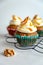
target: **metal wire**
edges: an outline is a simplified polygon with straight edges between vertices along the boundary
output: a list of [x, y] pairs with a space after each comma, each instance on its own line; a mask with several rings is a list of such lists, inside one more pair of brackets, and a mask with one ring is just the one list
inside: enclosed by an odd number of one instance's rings
[[[42, 38], [38, 43], [38, 45], [33, 49], [36, 51], [43, 54], [43, 52], [40, 51], [35, 48], [37, 47], [41, 49], [43, 49], [43, 47], [38, 46], [40, 43], [41, 45], [41, 41], [43, 43], [42, 39], [43, 40]], [[42, 43], [42, 45], [43, 45], [43, 44]]]
[[32, 49], [38, 52], [38, 53], [42, 53], [43, 55], [43, 52], [42, 52], [37, 49], [36, 48], [36, 47], [42, 49], [43, 49], [43, 47], [40, 47], [39, 44], [42, 45], [43, 45], [43, 37], [38, 39], [39, 40], [37, 44], [35, 45], [30, 46], [26, 47], [21, 47], [18, 45], [17, 47], [17, 42], [9, 42], [8, 39], [17, 38], [15, 37], [11, 37], [7, 36], [6, 38], [6, 42], [10, 43], [14, 43], [15, 47], [22, 50]]

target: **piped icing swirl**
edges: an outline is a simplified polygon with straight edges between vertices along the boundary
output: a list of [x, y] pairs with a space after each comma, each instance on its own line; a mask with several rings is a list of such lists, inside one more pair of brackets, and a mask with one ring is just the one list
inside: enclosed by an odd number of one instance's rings
[[24, 33], [32, 33], [37, 31], [37, 29], [33, 24], [31, 21], [32, 20], [28, 17], [27, 17], [23, 20], [25, 21], [22, 21], [20, 25], [17, 29], [17, 31]]
[[22, 20], [21, 18], [14, 15], [13, 14], [12, 19], [10, 22], [10, 25], [20, 25]]
[[35, 15], [32, 21], [33, 23], [36, 27], [43, 26], [43, 22], [42, 18], [41, 18], [37, 15]]

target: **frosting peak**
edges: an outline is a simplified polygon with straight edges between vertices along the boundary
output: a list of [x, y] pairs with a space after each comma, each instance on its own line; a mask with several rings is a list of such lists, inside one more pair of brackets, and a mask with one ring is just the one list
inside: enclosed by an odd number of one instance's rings
[[22, 21], [20, 26], [19, 26], [17, 30], [20, 32], [27, 33], [32, 33], [36, 31], [37, 29], [33, 24], [31, 21], [32, 20], [28, 17], [27, 17], [23, 20], [25, 21]]
[[20, 17], [13, 15], [12, 18], [11, 22], [10, 20], [10, 25], [20, 25], [22, 20]]
[[28, 25], [30, 21], [31, 22], [30, 18], [28, 17], [27, 17], [24, 19], [25, 20], [21, 22], [21, 25], [26, 25], [28, 22]]
[[42, 18], [41, 18], [37, 15], [35, 15], [32, 21], [34, 25], [38, 27], [39, 26], [43, 26], [43, 22]]
[[23, 20], [19, 17], [14, 15], [12, 17], [13, 20], [17, 20], [18, 19], [22, 21]]

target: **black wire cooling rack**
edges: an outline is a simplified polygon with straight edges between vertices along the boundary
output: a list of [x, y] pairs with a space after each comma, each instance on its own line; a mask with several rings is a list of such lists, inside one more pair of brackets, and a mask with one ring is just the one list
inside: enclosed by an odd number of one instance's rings
[[39, 37], [34, 45], [25, 47], [20, 46], [19, 42], [18, 44], [17, 41], [12, 41], [12, 39], [15, 40], [15, 37], [10, 36], [6, 36], [6, 42], [10, 43], [14, 43], [15, 47], [22, 50], [32, 49], [38, 52], [38, 53], [42, 53], [43, 55], [43, 37]]

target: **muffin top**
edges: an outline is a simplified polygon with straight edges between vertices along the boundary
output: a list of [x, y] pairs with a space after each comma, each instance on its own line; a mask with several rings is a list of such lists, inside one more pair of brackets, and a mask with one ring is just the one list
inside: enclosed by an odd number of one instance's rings
[[42, 18], [41, 18], [37, 15], [35, 15], [32, 21], [33, 23], [36, 27], [43, 26], [43, 22]]
[[10, 25], [20, 25], [22, 20], [20, 17], [13, 15], [12, 18], [11, 22], [10, 20]]
[[37, 28], [35, 27], [31, 21], [32, 20], [28, 17], [30, 16], [27, 17], [22, 21], [20, 25], [17, 29], [17, 31], [24, 33], [32, 33], [37, 31]]

